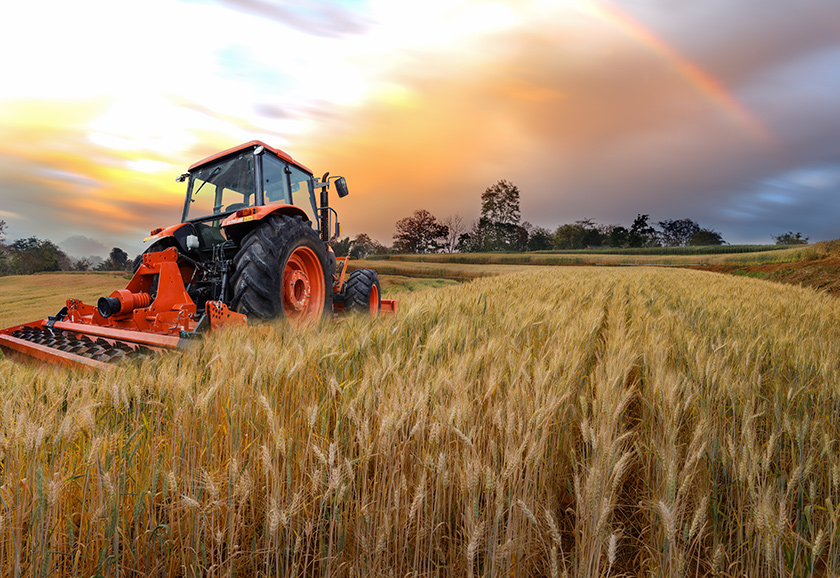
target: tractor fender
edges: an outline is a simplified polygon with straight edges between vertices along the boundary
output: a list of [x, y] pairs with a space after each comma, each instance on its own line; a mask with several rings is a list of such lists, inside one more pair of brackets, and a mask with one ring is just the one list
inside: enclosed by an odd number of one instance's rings
[[151, 243], [168, 237], [174, 239], [181, 250], [187, 251], [186, 240], [186, 236], [193, 234], [193, 230], [189, 223], [180, 223], [164, 228], [154, 229], [149, 236], [144, 239], [143, 243]]
[[242, 238], [257, 226], [262, 219], [274, 214], [279, 215], [300, 216], [304, 222], [310, 223], [310, 217], [300, 208], [294, 205], [284, 204], [274, 204], [270, 205], [258, 206], [240, 209], [223, 220], [221, 226], [228, 238], [234, 240], [238, 245]]

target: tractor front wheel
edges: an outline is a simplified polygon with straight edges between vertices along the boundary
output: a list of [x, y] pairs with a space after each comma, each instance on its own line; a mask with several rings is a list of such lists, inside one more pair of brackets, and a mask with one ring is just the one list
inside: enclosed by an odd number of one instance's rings
[[300, 218], [283, 215], [271, 215], [243, 238], [241, 248], [234, 260], [234, 272], [232, 276], [232, 309], [257, 320], [266, 320], [282, 316], [295, 328], [313, 323], [332, 310], [332, 274], [329, 270], [325, 244], [320, 240], [318, 233]]
[[349, 313], [357, 313], [368, 314], [372, 317], [377, 317], [381, 308], [381, 289], [377, 273], [370, 269], [359, 269], [351, 272], [345, 285], [344, 298], [345, 310]]

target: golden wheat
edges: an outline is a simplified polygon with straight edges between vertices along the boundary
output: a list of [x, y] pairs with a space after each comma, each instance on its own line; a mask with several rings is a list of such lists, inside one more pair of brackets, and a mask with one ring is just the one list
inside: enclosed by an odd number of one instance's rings
[[541, 269], [404, 295], [399, 316], [374, 321], [352, 318], [295, 334], [279, 325], [232, 330], [208, 337], [188, 351], [85, 375], [0, 361], [0, 575], [299, 576], [487, 576], [752, 575], [836, 575], [840, 568], [840, 302], [808, 290], [690, 270], [578, 268]]

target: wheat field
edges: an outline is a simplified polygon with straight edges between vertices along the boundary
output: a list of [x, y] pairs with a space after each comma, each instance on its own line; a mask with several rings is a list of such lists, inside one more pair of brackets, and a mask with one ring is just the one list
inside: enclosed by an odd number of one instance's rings
[[838, 576], [840, 561], [840, 301], [807, 289], [687, 270], [555, 268], [528, 271], [401, 295], [399, 316], [376, 320], [348, 319], [295, 334], [279, 325], [223, 331], [182, 352], [89, 375], [0, 361], [0, 576], [576, 576]]

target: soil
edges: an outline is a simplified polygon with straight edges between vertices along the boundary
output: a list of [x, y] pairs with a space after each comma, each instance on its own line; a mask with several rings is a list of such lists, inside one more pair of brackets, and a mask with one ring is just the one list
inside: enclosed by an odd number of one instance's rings
[[787, 263], [744, 266], [693, 266], [688, 268], [706, 271], [745, 276], [810, 287], [840, 298], [840, 254], [835, 253], [821, 259], [808, 259]]

